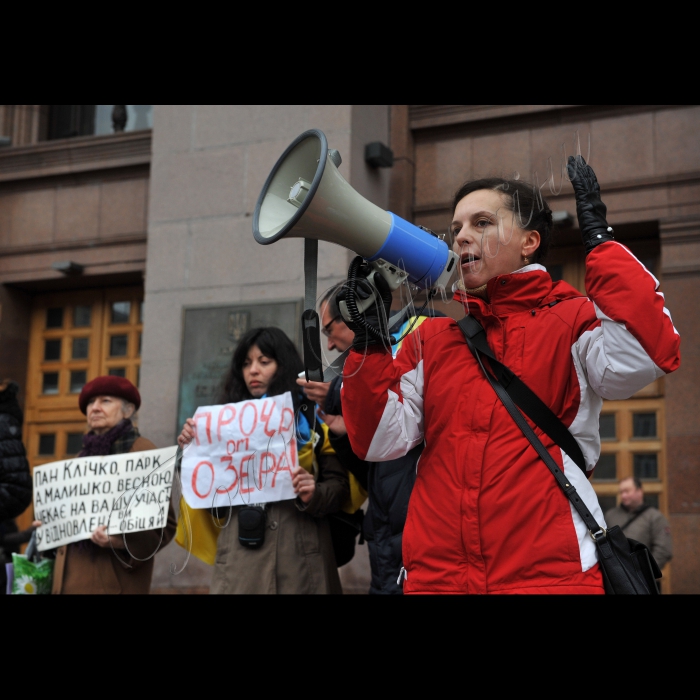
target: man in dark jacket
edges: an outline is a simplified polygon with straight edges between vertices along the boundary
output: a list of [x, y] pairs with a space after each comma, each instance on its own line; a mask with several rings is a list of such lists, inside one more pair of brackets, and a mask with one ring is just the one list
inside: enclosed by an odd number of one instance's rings
[[10, 380], [1, 380], [0, 385], [0, 564], [0, 593], [4, 593], [6, 577], [4, 563], [12, 561], [12, 552], [19, 552], [19, 542], [27, 540], [20, 538], [14, 519], [30, 505], [32, 498], [32, 480], [24, 446], [22, 442], [22, 427], [23, 415], [16, 397], [19, 390], [18, 384]]
[[[380, 463], [368, 462], [359, 459], [352, 450], [342, 416], [341, 389], [342, 377], [338, 376], [329, 382], [308, 382], [304, 379], [297, 380], [307, 397], [315, 401], [324, 411], [322, 417], [329, 427], [330, 442], [344, 467], [356, 477], [368, 493], [368, 504], [363, 523], [363, 536], [368, 545], [371, 571], [370, 594], [402, 594], [402, 588], [397, 582], [402, 566], [402, 536], [409, 500], [416, 475], [416, 465], [423, 450], [423, 443], [417, 446], [402, 458]], [[328, 349], [343, 352], [351, 346], [355, 334], [345, 323], [339, 311], [336, 296], [341, 287], [337, 287], [328, 291], [321, 300], [320, 311], [322, 332], [328, 341]], [[407, 311], [389, 330], [398, 340], [408, 329], [413, 330], [428, 317], [444, 315], [438, 312], [426, 312], [413, 324], [414, 318]], [[398, 345], [391, 348], [395, 353]]]
[[661, 569], [672, 557], [672, 542], [669, 522], [659, 510], [650, 505], [644, 503], [644, 493], [641, 481], [635, 477], [630, 477], [619, 481], [620, 506], [611, 509], [605, 513], [605, 519], [608, 527], [620, 526], [626, 537], [636, 540], [646, 545]]

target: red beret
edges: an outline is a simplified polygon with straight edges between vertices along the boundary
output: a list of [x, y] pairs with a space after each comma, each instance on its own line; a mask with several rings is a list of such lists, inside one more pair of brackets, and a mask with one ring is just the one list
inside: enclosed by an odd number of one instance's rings
[[140, 395], [136, 387], [126, 378], [115, 376], [100, 376], [84, 385], [79, 396], [79, 407], [82, 413], [86, 414], [88, 404], [93, 397], [100, 396], [112, 396], [121, 398], [135, 405], [136, 410], [140, 408], [141, 400]]

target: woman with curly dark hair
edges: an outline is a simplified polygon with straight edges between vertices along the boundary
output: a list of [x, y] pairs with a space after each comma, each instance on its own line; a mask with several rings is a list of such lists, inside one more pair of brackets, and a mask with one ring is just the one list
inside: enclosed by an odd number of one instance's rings
[[[221, 404], [261, 398], [291, 392], [295, 407], [297, 442], [300, 466], [291, 474], [296, 499], [254, 505], [264, 512], [264, 540], [258, 548], [246, 547], [240, 543], [238, 511], [248, 506], [232, 506], [230, 516], [219, 507], [214, 514], [225, 523], [218, 536], [212, 584], [210, 590], [211, 594], [291, 594], [342, 593], [327, 516], [340, 510], [349, 497], [350, 489], [347, 475], [330, 445], [326, 426], [313, 417], [313, 410], [301, 405], [303, 399], [295, 380], [304, 365], [295, 346], [282, 330], [274, 327], [252, 329], [243, 336], [233, 354], [230, 368], [223, 380], [218, 400]], [[183, 449], [194, 437], [194, 420], [187, 419], [177, 442]]]

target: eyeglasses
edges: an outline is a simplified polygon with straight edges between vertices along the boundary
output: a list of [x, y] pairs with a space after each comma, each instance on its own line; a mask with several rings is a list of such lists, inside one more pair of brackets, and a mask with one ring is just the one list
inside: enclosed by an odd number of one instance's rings
[[331, 332], [331, 327], [335, 321], [336, 321], [342, 317], [339, 313], [338, 315], [329, 321], [330, 322], [323, 327], [321, 332], [322, 332], [324, 336], [329, 337]]

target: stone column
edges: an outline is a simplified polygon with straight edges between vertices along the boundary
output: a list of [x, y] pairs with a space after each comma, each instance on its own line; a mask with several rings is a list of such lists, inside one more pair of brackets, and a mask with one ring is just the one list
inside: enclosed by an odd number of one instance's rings
[[675, 326], [681, 337], [681, 368], [665, 379], [666, 399], [668, 502], [674, 549], [672, 581], [673, 593], [685, 594], [700, 593], [700, 486], [700, 399], [698, 391], [700, 384], [700, 276], [700, 214], [662, 219], [660, 223], [662, 289]]

